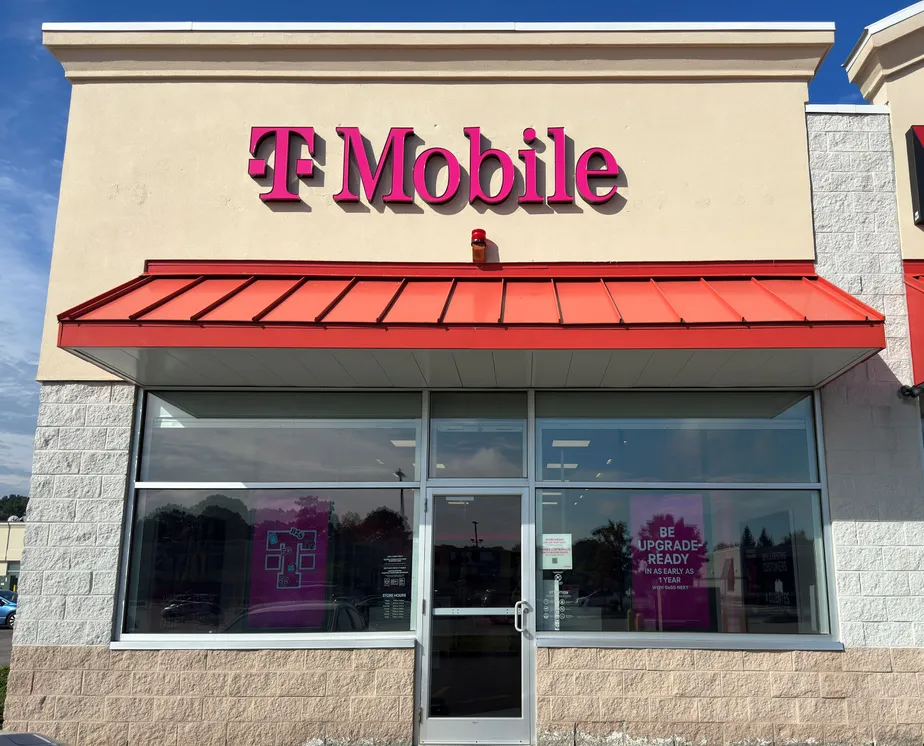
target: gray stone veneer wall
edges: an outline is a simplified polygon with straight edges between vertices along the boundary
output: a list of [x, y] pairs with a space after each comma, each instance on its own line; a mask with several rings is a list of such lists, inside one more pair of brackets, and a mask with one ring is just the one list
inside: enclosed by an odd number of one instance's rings
[[111, 638], [133, 416], [134, 386], [118, 383], [44, 384], [41, 390], [32, 479], [20, 580], [21, 606], [13, 643], [17, 645], [81, 645], [108, 644]]
[[911, 356], [896, 203], [893, 155], [887, 114], [807, 114], [818, 273], [886, 315], [887, 350], [822, 389], [822, 406], [841, 638], [847, 646], [894, 647], [924, 646], [924, 471], [921, 458], [921, 420], [917, 401], [903, 400], [898, 394], [899, 385], [911, 383]]

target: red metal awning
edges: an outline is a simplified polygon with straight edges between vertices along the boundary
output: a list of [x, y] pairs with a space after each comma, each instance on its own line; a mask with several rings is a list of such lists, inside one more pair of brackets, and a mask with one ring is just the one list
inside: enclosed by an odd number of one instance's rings
[[[143, 275], [60, 315], [59, 345], [135, 381], [154, 382], [143, 371], [157, 349], [171, 357], [147, 368], [159, 368], [157, 385], [173, 382], [163, 365], [175, 365], [179, 379], [192, 350], [333, 351], [333, 359], [360, 351], [452, 351], [595, 352], [598, 368], [601, 353], [647, 351], [649, 360], [656, 351], [686, 351], [685, 369], [694, 351], [713, 351], [716, 363], [740, 350], [797, 351], [811, 352], [814, 386], [884, 348], [883, 316], [814, 274], [811, 263], [632, 265], [591, 264], [503, 265], [232, 262], [182, 262], [150, 261]], [[207, 357], [233, 370], [241, 355], [213, 353]], [[216, 375], [199, 369], [206, 383]], [[343, 385], [352, 385], [348, 369]]]
[[919, 385], [924, 382], [924, 260], [905, 260], [904, 265], [905, 275], [906, 297], [913, 371], [913, 385]]

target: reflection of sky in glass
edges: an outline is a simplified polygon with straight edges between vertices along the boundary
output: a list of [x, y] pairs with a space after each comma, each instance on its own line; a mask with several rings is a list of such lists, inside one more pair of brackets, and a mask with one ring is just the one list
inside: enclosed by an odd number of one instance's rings
[[539, 434], [538, 471], [541, 479], [550, 481], [765, 482], [809, 482], [817, 480], [810, 401], [805, 399], [773, 417], [729, 417], [719, 409], [715, 418], [678, 419], [668, 418], [603, 419], [587, 418], [570, 420], [554, 418], [536, 420]]
[[432, 426], [430, 465], [430, 478], [525, 478], [525, 422], [493, 421], [434, 420]]
[[496, 495], [456, 496], [436, 496], [433, 501], [434, 515], [433, 521], [434, 545], [451, 545], [460, 548], [474, 547], [474, 534], [477, 529], [479, 546], [488, 547], [496, 546], [511, 549], [521, 543], [521, 505], [519, 495]]
[[[560, 394], [546, 400], [537, 397], [537, 408], [557, 416], [537, 419], [539, 474], [543, 480], [579, 482], [809, 482], [817, 480], [811, 398], [797, 394], [752, 393], [741, 396], [721, 393], [685, 394], [673, 392], [665, 395], [644, 394], [633, 398], [623, 394]], [[623, 419], [613, 418], [624, 410], [632, 416]]]
[[265, 427], [256, 423], [240, 428], [223, 427], [220, 421], [213, 421], [216, 426], [187, 428], [154, 427], [146, 432], [143, 450], [141, 478], [147, 481], [365, 481], [396, 482], [395, 472], [400, 471], [405, 482], [417, 479], [416, 456], [417, 429], [413, 423], [377, 423], [366, 426], [286, 427], [284, 423], [266, 422]]

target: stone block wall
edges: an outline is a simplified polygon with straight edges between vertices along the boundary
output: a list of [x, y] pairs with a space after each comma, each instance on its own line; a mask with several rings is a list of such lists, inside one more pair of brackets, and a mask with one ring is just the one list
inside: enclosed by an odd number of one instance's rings
[[924, 710], [921, 706], [924, 665], [924, 650], [856, 648], [841, 652], [760, 652], [681, 650], [579, 649], [542, 649], [538, 651], [537, 684], [540, 746], [628, 746], [650, 744], [673, 746], [719, 744], [774, 744], [794, 746], [801, 744], [871, 744], [919, 746], [924, 738]]
[[134, 403], [134, 386], [118, 383], [43, 384], [41, 391], [30, 498], [27, 514], [19, 589], [21, 600], [14, 640], [14, 645], [107, 645], [111, 639], [124, 509]]
[[409, 649], [369, 650], [271, 650], [111, 651], [105, 646], [19, 646], [15, 647], [7, 694], [4, 729], [35, 732], [56, 738], [69, 746], [346, 746], [408, 746], [412, 743], [414, 651]]
[[912, 382], [910, 345], [895, 190], [894, 165], [887, 114], [818, 114], [807, 114], [818, 273], [886, 315], [887, 350], [822, 388], [822, 410], [833, 539], [840, 636], [846, 646], [896, 647], [924, 646], [924, 468], [921, 457], [922, 428], [918, 401], [901, 399], [898, 387]]

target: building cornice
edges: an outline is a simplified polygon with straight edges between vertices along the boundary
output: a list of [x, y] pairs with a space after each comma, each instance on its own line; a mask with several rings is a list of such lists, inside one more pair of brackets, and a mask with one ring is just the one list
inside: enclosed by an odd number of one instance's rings
[[440, 79], [616, 80], [621, 79], [721, 79], [810, 80], [834, 41], [832, 24], [602, 24], [191, 24], [46, 24], [43, 42], [63, 64], [67, 77], [74, 81], [117, 79]]
[[844, 64], [849, 80], [857, 85], [866, 100], [872, 101], [878, 98], [885, 83], [891, 78], [924, 61], [924, 0], [866, 27]]
[[830, 22], [773, 22], [751, 23], [727, 22], [420, 22], [264, 22], [257, 23], [241, 22], [189, 22], [126, 22], [44, 23], [41, 30], [49, 32], [96, 32], [219, 31], [250, 32], [347, 31], [351, 32], [370, 31], [420, 32], [425, 31], [519, 31], [523, 32], [626, 31], [835, 31], [835, 24]]

